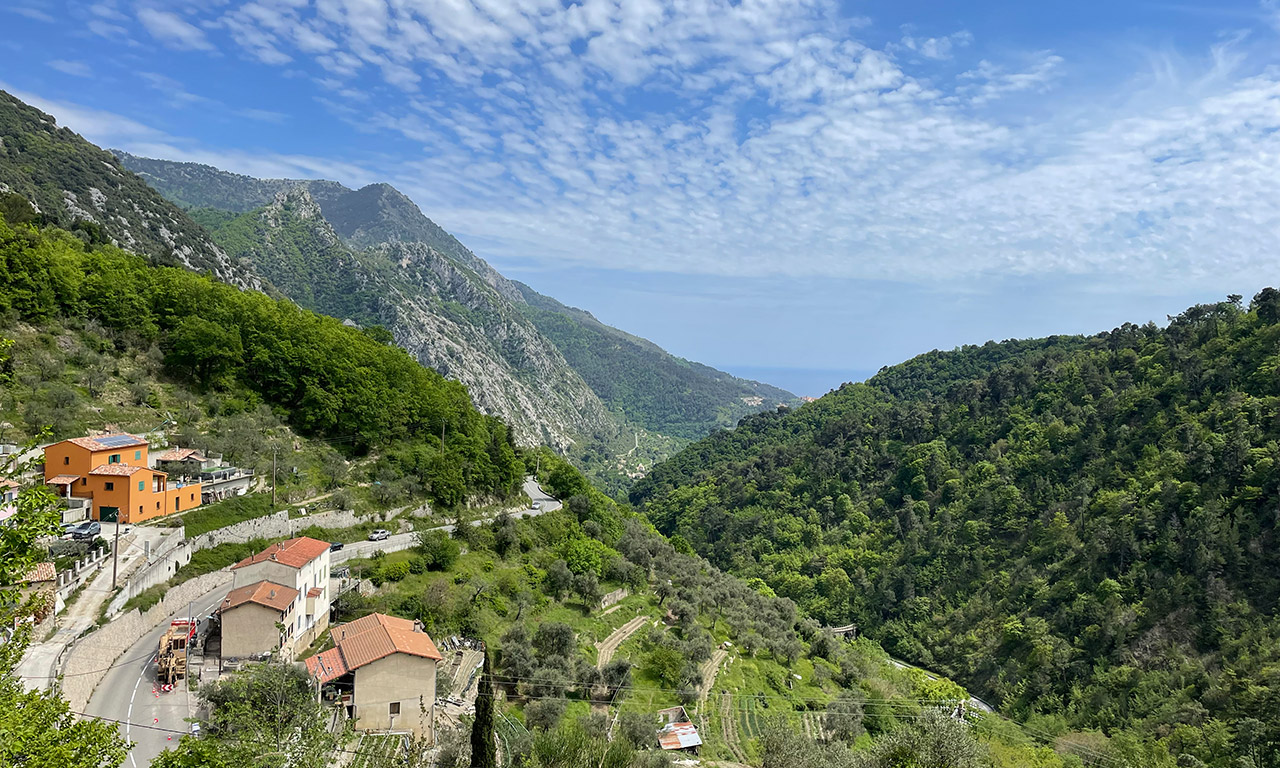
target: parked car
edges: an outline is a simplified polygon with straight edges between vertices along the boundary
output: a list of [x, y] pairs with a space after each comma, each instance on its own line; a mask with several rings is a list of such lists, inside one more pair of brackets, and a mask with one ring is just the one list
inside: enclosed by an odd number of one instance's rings
[[332, 541], [330, 547], [330, 551], [335, 552], [343, 549], [345, 543], [337, 541]]
[[376, 529], [368, 535], [368, 540], [373, 541], [380, 541], [388, 539], [391, 535], [389, 531], [385, 529]]
[[101, 530], [100, 522], [94, 521], [86, 521], [73, 528], [71, 532], [72, 538], [76, 540], [94, 539], [100, 534]]
[[531, 508], [534, 510], [539, 510], [543, 507], [541, 502], [536, 502], [536, 501], [532, 503]]

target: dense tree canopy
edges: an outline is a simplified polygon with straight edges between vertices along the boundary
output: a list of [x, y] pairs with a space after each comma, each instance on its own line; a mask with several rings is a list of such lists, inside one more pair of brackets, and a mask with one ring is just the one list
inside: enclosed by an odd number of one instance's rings
[[254, 292], [247, 292], [182, 269], [153, 267], [141, 258], [108, 246], [88, 248], [81, 240], [57, 229], [36, 230], [32, 225], [9, 226], [0, 221], [0, 314], [30, 322], [69, 316], [95, 320], [115, 335], [118, 345], [162, 349], [168, 373], [197, 388], [225, 391], [228, 402], [248, 411], [263, 402], [284, 415], [297, 430], [358, 453], [374, 445], [397, 444], [404, 468], [422, 479], [437, 502], [450, 507], [468, 496], [506, 497], [517, 491], [523, 471], [506, 425], [475, 410], [464, 387], [420, 365], [404, 352], [334, 320]]
[[1014, 716], [1163, 738], [1186, 764], [1280, 766], [1280, 623], [1276, 615], [1280, 589], [1280, 470], [1280, 293], [1268, 288], [1246, 310], [1239, 298], [1189, 309], [1164, 327], [1128, 325], [1094, 337], [992, 345], [924, 356], [799, 409], [762, 414], [691, 447], [650, 474], [632, 495], [662, 532], [680, 536], [719, 566], [756, 579], [829, 625], [856, 624], [892, 652], [950, 675]]

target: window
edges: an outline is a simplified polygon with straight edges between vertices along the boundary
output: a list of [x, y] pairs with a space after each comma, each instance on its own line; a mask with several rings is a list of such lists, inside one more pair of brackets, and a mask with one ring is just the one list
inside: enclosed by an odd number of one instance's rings
[[104, 483], [104, 487], [106, 491], [114, 491], [114, 483], [109, 481]]
[[135, 450], [135, 460], [141, 460], [141, 450], [137, 450], [136, 452]]
[[140, 480], [138, 483], [138, 490], [141, 491], [145, 491], [145, 489], [146, 485], [145, 480]]
[[120, 454], [113, 454], [109, 456], [108, 463], [111, 464], [120, 463]]
[[396, 716], [400, 714], [400, 702], [391, 702], [389, 705], [389, 715]]
[[64, 456], [63, 459], [63, 464], [65, 465], [69, 465], [69, 456]]

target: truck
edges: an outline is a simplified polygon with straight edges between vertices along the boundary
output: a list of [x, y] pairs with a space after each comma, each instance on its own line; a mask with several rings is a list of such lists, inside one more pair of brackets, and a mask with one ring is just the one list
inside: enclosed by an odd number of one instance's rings
[[185, 678], [187, 671], [187, 654], [196, 632], [196, 623], [189, 619], [174, 619], [160, 639], [156, 661], [157, 667], [157, 678], [162, 685], [173, 685], [178, 680]]

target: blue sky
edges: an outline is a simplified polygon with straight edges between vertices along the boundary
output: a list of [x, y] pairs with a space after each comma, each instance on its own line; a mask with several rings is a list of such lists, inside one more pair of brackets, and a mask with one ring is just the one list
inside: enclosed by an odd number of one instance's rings
[[13, 0], [0, 10], [1, 84], [97, 143], [151, 156], [205, 162], [250, 175], [333, 178], [354, 186], [388, 180], [505, 274], [690, 358], [813, 394], [929, 349], [1008, 338], [1105, 330], [1127, 321], [1161, 320], [1191, 304], [1275, 284], [1280, 241], [1280, 6], [1273, 2], [840, 2], [836, 0], [438, 0], [104, 0], [95, 4]]

